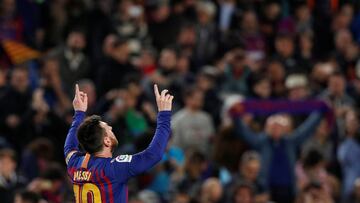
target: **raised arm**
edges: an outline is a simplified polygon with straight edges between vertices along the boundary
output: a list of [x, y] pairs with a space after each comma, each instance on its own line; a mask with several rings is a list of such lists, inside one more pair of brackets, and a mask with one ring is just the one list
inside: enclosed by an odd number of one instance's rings
[[83, 92], [80, 91], [78, 85], [76, 85], [75, 90], [75, 96], [73, 101], [73, 105], [75, 112], [71, 126], [66, 138], [64, 148], [64, 153], [66, 162], [67, 164], [69, 160], [73, 154], [79, 150], [78, 148], [78, 144], [79, 144], [76, 136], [77, 130], [80, 125], [84, 119], [85, 117], [85, 113], [87, 109], [87, 95]]
[[148, 147], [143, 151], [134, 155], [123, 155], [116, 158], [112, 161], [114, 169], [114, 174], [124, 173], [128, 175], [117, 176], [120, 181], [125, 181], [129, 178], [137, 175], [144, 172], [152, 167], [161, 160], [165, 151], [170, 135], [171, 127], [170, 129], [171, 112], [173, 96], [169, 94], [167, 94], [168, 90], [163, 90], [160, 95], [157, 85], [155, 85], [154, 88], [156, 99], [157, 104], [159, 112], [157, 118], [157, 127], [153, 139]]
[[256, 133], [254, 132], [247, 126], [245, 124], [241, 119], [241, 118], [238, 117], [234, 119], [235, 125], [235, 132], [236, 136], [237, 136], [253, 147], [256, 148], [264, 139], [265, 135], [262, 133]]
[[315, 131], [320, 123], [322, 119], [322, 113], [318, 112], [315, 112], [313, 113], [297, 128], [289, 138], [290, 139], [297, 145], [301, 145], [303, 143], [311, 136], [312, 136]]
[[167, 94], [168, 90], [163, 90], [160, 95], [157, 85], [155, 85], [154, 88], [155, 95], [158, 108], [159, 111], [157, 119], [157, 126], [155, 134], [152, 141], [148, 147], [144, 151], [134, 155], [132, 161], [129, 166], [129, 172], [132, 177], [138, 174], [143, 172], [152, 167], [161, 160], [166, 148], [170, 135], [171, 127], [170, 129], [171, 112], [173, 96], [169, 94]]

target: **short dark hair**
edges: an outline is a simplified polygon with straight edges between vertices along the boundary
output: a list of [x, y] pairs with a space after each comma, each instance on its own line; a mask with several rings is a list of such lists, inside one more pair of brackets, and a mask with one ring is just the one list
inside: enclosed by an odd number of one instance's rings
[[29, 191], [24, 190], [20, 190], [22, 191], [17, 192], [17, 196], [18, 194], [24, 202], [37, 203], [39, 202], [41, 198], [40, 199], [40, 195], [37, 194], [37, 193]]
[[303, 166], [306, 170], [307, 169], [314, 167], [320, 163], [325, 160], [323, 154], [317, 149], [310, 149], [305, 155], [303, 159]]
[[85, 119], [83, 123], [80, 126], [77, 133], [77, 137], [81, 146], [82, 146], [85, 151], [91, 154], [101, 151], [103, 147], [102, 142], [104, 134], [104, 129], [100, 126], [101, 118], [100, 116], [94, 115]]

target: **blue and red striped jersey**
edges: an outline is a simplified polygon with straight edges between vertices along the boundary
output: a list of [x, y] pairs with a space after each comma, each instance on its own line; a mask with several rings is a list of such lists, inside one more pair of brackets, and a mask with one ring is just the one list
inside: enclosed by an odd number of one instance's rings
[[71, 152], [75, 151], [67, 160], [67, 172], [74, 186], [74, 191], [76, 202], [87, 203], [126, 203], [128, 194], [126, 185], [128, 180], [132, 177], [144, 172], [152, 167], [158, 162], [160, 161], [165, 151], [170, 134], [170, 119], [171, 115], [170, 111], [165, 111], [159, 112], [156, 131], [153, 139], [148, 148], [141, 152], [133, 155], [121, 155], [114, 158], [104, 158], [93, 156], [87, 153], [78, 151], [78, 142], [76, 136], [77, 129], [85, 117], [85, 113], [77, 111], [74, 116], [74, 120], [67, 136], [64, 147], [65, 157]]

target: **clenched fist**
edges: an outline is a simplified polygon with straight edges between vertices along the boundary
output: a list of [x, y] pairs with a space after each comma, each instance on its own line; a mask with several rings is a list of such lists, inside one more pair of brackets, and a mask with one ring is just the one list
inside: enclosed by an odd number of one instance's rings
[[81, 111], [86, 112], [88, 104], [88, 101], [87, 94], [79, 90], [79, 88], [78, 84], [76, 84], [75, 91], [75, 96], [73, 102], [73, 106], [75, 111]]
[[174, 97], [171, 95], [166, 93], [169, 91], [167, 90], [166, 89], [161, 92], [161, 95], [159, 92], [158, 87], [155, 83], [154, 88], [154, 90], [156, 98], [156, 100], [159, 112], [160, 111], [171, 111], [172, 107], [172, 102]]

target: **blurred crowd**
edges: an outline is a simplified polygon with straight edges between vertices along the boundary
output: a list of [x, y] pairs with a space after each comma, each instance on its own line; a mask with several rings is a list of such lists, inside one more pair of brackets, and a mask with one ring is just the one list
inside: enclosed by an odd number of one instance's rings
[[[41, 52], [41, 57], [17, 64], [5, 47], [0, 47], [0, 203], [74, 202], [71, 183], [67, 177], [63, 153], [63, 144], [73, 116], [72, 101], [74, 84], [78, 83], [89, 99], [88, 115], [97, 114], [110, 124], [120, 144], [115, 154], [132, 154], [145, 149], [153, 136], [157, 112], [152, 89], [154, 83], [169, 90], [175, 97], [172, 125], [172, 137], [162, 161], [151, 170], [129, 182], [129, 203], [136, 203], [315, 203], [360, 203], [360, 132], [358, 107], [360, 102], [360, 2], [355, 0], [292, 0], [286, 1], [252, 0], [0, 0], [0, 42], [10, 40]], [[237, 113], [230, 113], [235, 104]]]

